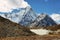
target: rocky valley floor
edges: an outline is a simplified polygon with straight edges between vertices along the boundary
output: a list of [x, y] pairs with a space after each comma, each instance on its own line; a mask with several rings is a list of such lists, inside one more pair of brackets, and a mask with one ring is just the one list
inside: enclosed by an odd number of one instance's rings
[[37, 35], [33, 36], [24, 36], [16, 37], [12, 37], [0, 38], [0, 40], [60, 40], [60, 35], [46, 35], [42, 36]]

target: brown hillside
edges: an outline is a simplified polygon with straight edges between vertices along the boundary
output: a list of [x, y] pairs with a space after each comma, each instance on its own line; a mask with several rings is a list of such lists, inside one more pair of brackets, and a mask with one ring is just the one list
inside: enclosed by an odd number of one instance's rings
[[0, 16], [0, 37], [11, 37], [15, 36], [13, 37], [18, 36], [24, 36], [35, 35], [34, 33], [33, 33], [28, 29], [16, 23], [12, 22], [11, 21]]
[[60, 24], [58, 25], [51, 26], [41, 27], [34, 27], [30, 29], [41, 29], [41, 28], [49, 30], [55, 31], [60, 29]]
[[27, 36], [17, 37], [13, 37], [1, 38], [0, 40], [60, 40], [60, 35], [56, 36], [48, 35], [44, 35], [46, 36]]
[[55, 25], [53, 26], [46, 27], [44, 28], [49, 29], [55, 31], [60, 29], [60, 25]]

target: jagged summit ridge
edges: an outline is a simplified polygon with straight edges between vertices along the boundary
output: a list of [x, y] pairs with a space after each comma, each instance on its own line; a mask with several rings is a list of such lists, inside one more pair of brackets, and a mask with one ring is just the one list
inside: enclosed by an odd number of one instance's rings
[[40, 14], [32, 23], [30, 26], [30, 27], [34, 26], [32, 27], [44, 27], [48, 26], [57, 25], [55, 21], [49, 16], [46, 14]]
[[31, 22], [35, 20], [37, 16], [36, 13], [31, 9], [33, 8], [27, 7], [25, 11], [25, 14], [22, 16], [24, 16], [20, 22], [18, 23], [22, 23], [21, 24], [26, 26], [31, 24]]

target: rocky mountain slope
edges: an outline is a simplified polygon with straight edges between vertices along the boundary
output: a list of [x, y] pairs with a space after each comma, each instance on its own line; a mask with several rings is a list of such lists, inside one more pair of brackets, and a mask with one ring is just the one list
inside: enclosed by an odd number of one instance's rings
[[46, 14], [43, 13], [41, 14], [31, 23], [30, 27], [45, 27], [50, 26], [57, 25], [55, 21], [50, 17]]
[[[2, 15], [0, 16], [4, 16], [3, 17], [8, 19], [12, 21], [20, 24], [25, 26], [29, 25], [32, 21], [34, 21], [37, 16], [34, 11], [33, 11], [31, 7], [27, 6], [29, 7], [23, 8], [13, 9], [13, 11], [11, 12], [5, 13]], [[0, 13], [2, 13], [1, 11]]]
[[0, 15], [7, 19], [12, 20], [10, 21], [15, 22], [22, 25], [26, 27], [32, 27], [36, 26], [37, 27], [42, 26], [43, 27], [50, 26], [57, 25], [55, 21], [50, 17], [49, 16], [49, 15], [42, 13], [39, 15], [36, 14], [31, 7], [27, 6], [29, 7], [23, 8], [13, 9], [13, 11], [6, 13], [8, 12], [3, 13], [3, 12], [0, 12], [0, 14], [4, 13], [2, 14], [4, 15]]
[[33, 33], [28, 29], [16, 23], [12, 22], [11, 21], [0, 16], [0, 37], [9, 37], [22, 36], [30, 36], [28, 35], [32, 36], [30, 35], [36, 35]]

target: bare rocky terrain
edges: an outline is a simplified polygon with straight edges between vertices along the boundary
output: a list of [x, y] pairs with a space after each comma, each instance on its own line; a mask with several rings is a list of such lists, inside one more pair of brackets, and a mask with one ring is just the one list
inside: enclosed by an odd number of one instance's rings
[[28, 29], [23, 26], [22, 26], [19, 24], [12, 22], [11, 21], [0, 16], [0, 37], [11, 37], [24, 36], [28, 36], [31, 35], [29, 36], [34, 35], [36, 34], [32, 32]]
[[[59, 32], [60, 28], [60, 25], [57, 25], [48, 27], [44, 27], [43, 29], [47, 29], [48, 31], [48, 29], [53, 31], [55, 31], [46, 35], [37, 35], [34, 33], [30, 31], [30, 29], [20, 25], [21, 24], [19, 24], [12, 22], [9, 20], [2, 17], [0, 17], [0, 40], [60, 40], [60, 30]], [[38, 28], [33, 28], [36, 29], [40, 29]]]
[[15, 37], [10, 37], [4, 38], [0, 38], [0, 40], [60, 40], [60, 35], [50, 35], [38, 36], [34, 35], [36, 36], [27, 36]]

